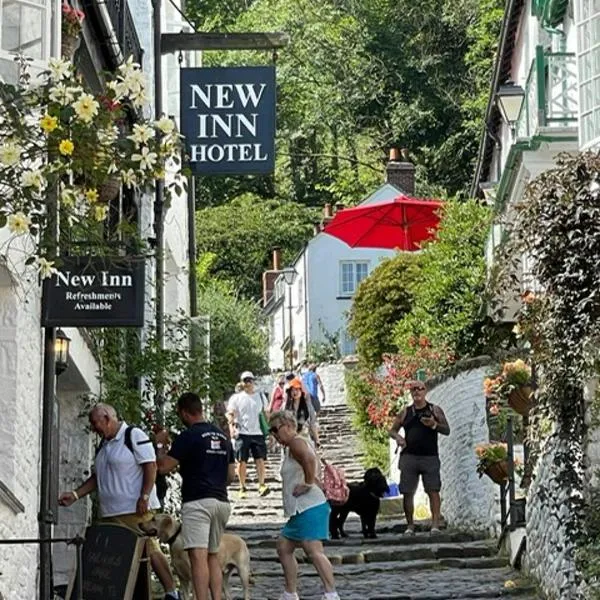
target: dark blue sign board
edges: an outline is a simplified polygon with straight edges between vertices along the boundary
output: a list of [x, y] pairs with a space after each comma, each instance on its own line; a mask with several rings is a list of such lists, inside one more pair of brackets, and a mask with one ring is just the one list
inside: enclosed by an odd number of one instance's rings
[[194, 175], [204, 175], [219, 174], [223, 175], [268, 174], [274, 172], [275, 156], [275, 127], [276, 109], [275, 66], [249, 67], [181, 68], [181, 132], [185, 138], [186, 150], [190, 167]]

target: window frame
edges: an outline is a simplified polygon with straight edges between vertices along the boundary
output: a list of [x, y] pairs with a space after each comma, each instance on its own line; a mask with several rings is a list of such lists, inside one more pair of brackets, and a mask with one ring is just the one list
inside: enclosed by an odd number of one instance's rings
[[[338, 284], [339, 294], [341, 298], [351, 298], [355, 293], [361, 281], [369, 275], [370, 260], [363, 260], [357, 259], [355, 260], [339, 260], [338, 277]], [[345, 267], [351, 267], [351, 273], [349, 278], [344, 274]], [[361, 270], [364, 266], [365, 271], [359, 280], [358, 277], [359, 266]], [[351, 283], [351, 290], [350, 286], [346, 286], [347, 283]]]

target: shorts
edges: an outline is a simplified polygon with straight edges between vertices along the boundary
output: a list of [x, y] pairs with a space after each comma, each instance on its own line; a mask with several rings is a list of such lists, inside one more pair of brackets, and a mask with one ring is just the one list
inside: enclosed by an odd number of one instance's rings
[[237, 439], [234, 440], [235, 457], [238, 462], [247, 462], [251, 454], [254, 460], [261, 459], [265, 460], [267, 457], [267, 448], [265, 438], [263, 435], [252, 435], [240, 434]]
[[182, 539], [185, 549], [199, 548], [208, 550], [211, 555], [217, 553], [231, 510], [229, 502], [220, 501], [214, 498], [206, 498], [188, 502], [182, 504]]
[[298, 542], [306, 541], [329, 540], [329, 516], [331, 512], [331, 508], [328, 502], [324, 502], [292, 516], [280, 532], [283, 538]]
[[147, 555], [152, 556], [153, 554], [162, 552], [156, 537], [148, 537], [139, 527], [139, 523], [151, 521], [155, 515], [154, 511], [150, 511], [141, 516], [136, 513], [105, 517], [101, 519], [100, 523], [111, 524], [115, 524], [124, 526], [131, 530], [138, 535], [147, 537]]
[[402, 453], [399, 461], [400, 477], [400, 493], [414, 494], [418, 486], [419, 476], [422, 476], [423, 486], [426, 492], [439, 492], [441, 488], [440, 467], [440, 461], [438, 456], [422, 456]]

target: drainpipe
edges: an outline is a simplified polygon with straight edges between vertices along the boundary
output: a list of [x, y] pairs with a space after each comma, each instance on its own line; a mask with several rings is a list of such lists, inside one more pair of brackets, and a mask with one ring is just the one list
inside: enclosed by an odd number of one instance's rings
[[[156, 179], [155, 184], [154, 223], [156, 241], [155, 256], [155, 304], [156, 336], [159, 349], [164, 349], [164, 183], [163, 179]], [[161, 0], [152, 0], [153, 14], [154, 70], [154, 88], [155, 117], [158, 121], [163, 115], [162, 96], [162, 65], [161, 42]], [[155, 400], [156, 413], [159, 425], [164, 425], [164, 390], [158, 388]]]
[[[96, 5], [98, 8], [102, 22], [107, 33], [105, 41], [116, 60], [117, 64], [122, 64], [124, 60], [120, 43], [115, 33], [114, 29], [106, 4], [106, 0], [96, 0]], [[124, 3], [121, 3], [121, 13], [123, 13], [125, 9]]]

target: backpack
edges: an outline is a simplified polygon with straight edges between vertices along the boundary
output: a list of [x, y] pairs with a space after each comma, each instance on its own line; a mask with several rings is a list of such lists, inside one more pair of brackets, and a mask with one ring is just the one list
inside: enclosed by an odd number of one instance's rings
[[[157, 472], [155, 481], [157, 496], [162, 508], [163, 507], [168, 487], [168, 480], [166, 475], [160, 474]], [[139, 429], [143, 431], [141, 428], [134, 425], [130, 425], [125, 429], [124, 440], [124, 444], [133, 455], [132, 429]], [[103, 438], [96, 450], [96, 456], [106, 442]], [[149, 438], [148, 440], [140, 442], [139, 444], [153, 443]]]
[[322, 460], [323, 466], [324, 467], [322, 476], [323, 482], [323, 490], [328, 501], [333, 505], [342, 505], [348, 500], [349, 494], [349, 488], [346, 482], [344, 470]]

